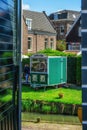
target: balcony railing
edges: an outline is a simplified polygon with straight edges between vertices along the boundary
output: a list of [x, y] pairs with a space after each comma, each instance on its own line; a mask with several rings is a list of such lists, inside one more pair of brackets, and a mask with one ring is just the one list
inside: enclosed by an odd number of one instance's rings
[[77, 44], [73, 43], [75, 44], [68, 44], [68, 50], [79, 50], [80, 52], [81, 48], [81, 44]]

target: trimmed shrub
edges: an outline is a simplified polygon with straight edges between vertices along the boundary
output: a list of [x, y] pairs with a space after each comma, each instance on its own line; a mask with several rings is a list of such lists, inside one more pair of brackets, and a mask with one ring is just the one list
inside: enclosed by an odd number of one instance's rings
[[67, 83], [77, 84], [76, 83], [76, 59], [78, 58], [74, 57], [68, 57], [67, 60]]
[[77, 62], [76, 67], [77, 65], [76, 74], [76, 83], [77, 85], [81, 85], [81, 63], [82, 57], [80, 56], [77, 57]]
[[67, 60], [67, 82], [72, 84], [81, 85], [81, 58], [82, 60], [81, 56], [76, 56], [78, 57], [68, 57]]

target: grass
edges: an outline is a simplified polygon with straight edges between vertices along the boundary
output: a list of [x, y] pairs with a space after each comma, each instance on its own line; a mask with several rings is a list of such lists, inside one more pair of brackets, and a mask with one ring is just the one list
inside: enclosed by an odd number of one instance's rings
[[[32, 88], [28, 87], [30, 86], [23, 85], [22, 88], [22, 99], [27, 100], [25, 99], [38, 100], [50, 102], [58, 102], [68, 104], [81, 104], [82, 102], [82, 92], [83, 91], [74, 89], [66, 88], [60, 88], [56, 89], [48, 88], [44, 91], [44, 89], [39, 89], [36, 91]], [[8, 92], [10, 93], [4, 96], [1, 95], [0, 98], [1, 100], [0, 101], [5, 102], [6, 102], [12, 99], [10, 92]], [[61, 98], [60, 99], [58, 95], [60, 94], [63, 94], [63, 97]]]
[[6, 90], [5, 93], [1, 94], [0, 97], [0, 102], [8, 102], [12, 100], [12, 91], [9, 87], [9, 90]]
[[[23, 85], [22, 88], [22, 99], [24, 100], [29, 99], [34, 100], [38, 100], [52, 102], [58, 102], [68, 104], [81, 104], [82, 102], [82, 92], [81, 90], [66, 88], [60, 88], [56, 89], [48, 88], [44, 91], [43, 89], [40, 89], [36, 91], [32, 88], [28, 87], [30, 86]], [[61, 93], [63, 94], [63, 97], [61, 98], [58, 97], [58, 94]]]

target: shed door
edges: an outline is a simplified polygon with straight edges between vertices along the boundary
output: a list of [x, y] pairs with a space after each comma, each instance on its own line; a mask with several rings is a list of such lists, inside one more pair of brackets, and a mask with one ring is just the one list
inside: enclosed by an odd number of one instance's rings
[[17, 49], [16, 40], [16, 13], [15, 6], [16, 2], [12, 0], [0, 0], [0, 130], [17, 130], [17, 97], [17, 92], [16, 88], [17, 82], [16, 69], [17, 71], [16, 64], [16, 51], [12, 51], [15, 49], [15, 50]]

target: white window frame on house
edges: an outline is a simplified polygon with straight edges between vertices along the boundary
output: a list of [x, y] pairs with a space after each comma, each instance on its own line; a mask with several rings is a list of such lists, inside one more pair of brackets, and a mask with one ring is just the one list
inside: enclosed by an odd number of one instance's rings
[[52, 38], [50, 38], [50, 48], [53, 49], [54, 49], [54, 39]]
[[65, 29], [64, 25], [61, 25], [60, 28], [60, 35], [64, 35], [64, 31]]
[[48, 47], [48, 38], [45, 38], [44, 41], [44, 48], [47, 49]]
[[28, 30], [31, 30], [32, 26], [32, 19], [26, 18], [26, 23], [28, 27]]
[[[31, 51], [32, 50], [33, 38], [29, 36], [28, 36], [28, 51]], [[31, 46], [29, 47], [29, 46]], [[30, 44], [30, 45], [29, 44]]]

